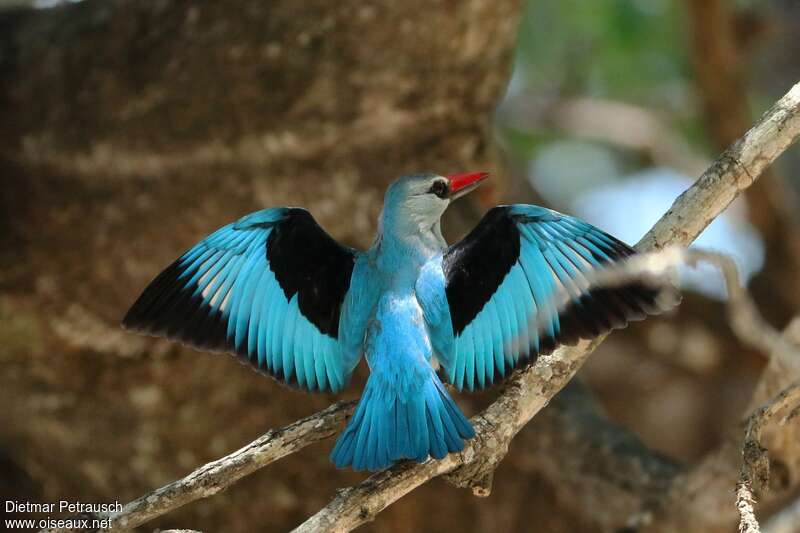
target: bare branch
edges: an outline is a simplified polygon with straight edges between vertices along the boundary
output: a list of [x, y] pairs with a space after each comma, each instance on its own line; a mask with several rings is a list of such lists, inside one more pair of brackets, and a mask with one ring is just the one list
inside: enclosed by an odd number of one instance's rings
[[762, 447], [762, 432], [766, 424], [779, 412], [792, 406], [792, 410], [780, 421], [781, 426], [795, 416], [797, 407], [800, 402], [800, 384], [795, 383], [782, 391], [774, 398], [754, 412], [748, 419], [742, 450], [743, 461], [742, 474], [754, 483], [756, 490], [761, 490], [768, 485], [769, 477], [769, 462], [766, 449]]
[[[723, 275], [728, 296], [727, 304], [729, 321], [735, 334], [744, 342], [757, 348], [794, 376], [800, 376], [800, 351], [789, 341], [789, 335], [782, 335], [763, 320], [751, 298], [740, 282], [736, 265], [729, 257], [718, 253], [695, 249], [689, 250], [675, 247], [634, 257], [624, 263], [586, 275], [591, 286], [615, 286], [624, 285], [636, 280], [653, 283], [661, 281], [676, 267], [683, 264], [694, 266], [701, 262], [707, 262], [718, 268]], [[790, 406], [796, 406], [800, 397], [800, 385], [794, 384], [787, 387], [749, 417], [743, 441], [741, 446], [743, 462], [736, 486], [736, 507], [739, 513], [739, 531], [743, 533], [761, 533], [753, 506], [755, 501], [753, 493], [763, 490], [767, 486], [769, 474], [769, 457], [761, 442], [762, 431], [766, 423], [778, 412]], [[567, 291], [562, 289], [558, 302], [564, 306], [569, 299]], [[781, 425], [797, 414], [799, 407], [795, 407], [782, 420]]]
[[[357, 486], [342, 490], [332, 502], [299, 527], [296, 531], [348, 531], [369, 520], [393, 502], [433, 477], [449, 473], [448, 480], [452, 483], [485, 491], [490, 474], [505, 455], [510, 442], [520, 429], [572, 378], [591, 352], [604, 338], [600, 338], [571, 347], [562, 347], [549, 356], [540, 357], [535, 364], [515, 373], [498, 399], [481, 414], [473, 418], [477, 435], [460, 454], [452, 454], [440, 461], [428, 461], [422, 464], [402, 463], [372, 476]], [[773, 106], [750, 131], [719, 157], [694, 185], [680, 196], [669, 210], [637, 246], [641, 251], [651, 251], [674, 245], [687, 245], [776, 159], [800, 134], [800, 83]], [[112, 530], [127, 529], [189, 502], [215, 493], [262, 466], [332, 434], [351, 411], [352, 404], [334, 406], [285, 428], [269, 433], [232, 455], [204, 466], [182, 480], [170, 484], [127, 505], [113, 517]]]
[[796, 84], [762, 116], [758, 123], [720, 156], [692, 187], [679, 196], [667, 212], [643, 238], [637, 247], [642, 250], [660, 249], [672, 245], [688, 245], [744, 190], [754, 183], [764, 170], [800, 136], [800, 114], [797, 109], [800, 104], [800, 84]]
[[[508, 413], [515, 414], [505, 407], [496, 408], [503, 400], [520, 401], [513, 387], [518, 378], [507, 391], [481, 415], [473, 418], [478, 436], [459, 454], [452, 454], [442, 461], [429, 461], [422, 465], [406, 463], [374, 475], [355, 487], [341, 491], [325, 508], [295, 530], [296, 533], [323, 531], [348, 531], [371, 519], [384, 508], [429, 479], [456, 470], [446, 477], [454, 485], [485, 491], [484, 482], [505, 455], [510, 441], [522, 426], [517, 419], [509, 418]], [[677, 267], [685, 264], [693, 266], [700, 262], [707, 262], [717, 267], [723, 275], [730, 296], [728, 300], [729, 312], [734, 329], [742, 340], [797, 364], [797, 354], [759, 315], [754, 304], [740, 283], [736, 266], [730, 258], [715, 252], [670, 247], [659, 251], [641, 254], [617, 265], [585, 275], [591, 287], [604, 287], [624, 285], [636, 280], [654, 284], [664, 284], [667, 276]], [[739, 487], [737, 504], [745, 514], [751, 501], [748, 497], [751, 478], [747, 478]], [[772, 411], [765, 407], [761, 416], [752, 419], [752, 434], [758, 438], [765, 416], [771, 416]], [[562, 307], [568, 303], [571, 294], [563, 288], [552, 297]], [[746, 529], [747, 533], [757, 533], [756, 529]]]
[[314, 443], [332, 436], [352, 413], [355, 402], [339, 402], [313, 415], [278, 429], [272, 429], [251, 443], [229, 455], [200, 467], [185, 477], [162, 487], [127, 504], [119, 512], [93, 516], [100, 519], [111, 519], [111, 526], [104, 531], [128, 530], [193, 501], [211, 496], [228, 487], [243, 477], [283, 457]]
[[[789, 326], [782, 336], [763, 320], [749, 294], [741, 285], [735, 263], [723, 254], [703, 250], [672, 247], [661, 251], [642, 254], [622, 263], [603, 270], [587, 274], [587, 281], [592, 286], [620, 286], [636, 281], [655, 284], [663, 283], [674, 268], [684, 264], [694, 266], [701, 262], [710, 263], [722, 272], [729, 297], [727, 303], [729, 322], [740, 340], [757, 348], [770, 357], [770, 368], [781, 368], [782, 375], [800, 377], [800, 350], [792, 343], [795, 326]], [[643, 482], [630, 502], [615, 502], [616, 514], [606, 519], [617, 524], [625, 515], [638, 524], [646, 524], [651, 522], [650, 509], [657, 508], [664, 493], [652, 495], [652, 490], [663, 491], [677, 474], [679, 470], [667, 468], [647, 449], [637, 455], [638, 461], [647, 460], [647, 471], [643, 474], [629, 468], [623, 457], [603, 457], [604, 462], [627, 468], [632, 478], [628, 483]], [[744, 524], [758, 523], [749, 521], [752, 508], [752, 486], [754, 480], [758, 491], [766, 482], [768, 463], [766, 455], [760, 446], [762, 424], [774, 413], [763, 407], [755, 411], [744, 440], [745, 458], [752, 457], [746, 464], [753, 467], [742, 472], [737, 483], [737, 508], [746, 519]], [[600, 441], [599, 432], [611, 430], [607, 421], [600, 421], [599, 428], [593, 427], [583, 440], [597, 445]], [[766, 404], [771, 410], [780, 408], [788, 391], [794, 391], [788, 386], [782, 393]], [[558, 485], [564, 485], [563, 477], [569, 473], [560, 465], [550, 477], [559, 480]], [[568, 292], [562, 289], [556, 297], [559, 304], [563, 306], [570, 300]], [[580, 486], [591, 481], [591, 475], [580, 471]], [[572, 403], [567, 414], [576, 416], [576, 398], [571, 397]], [[553, 407], [539, 415], [547, 415], [567, 390], [555, 398]], [[570, 450], [573, 454], [580, 446], [571, 442]], [[625, 436], [624, 431], [616, 429], [617, 436]], [[730, 467], [738, 471], [739, 460]], [[711, 474], [719, 474], [719, 464]], [[615, 488], [606, 483], [606, 490]], [[735, 445], [742, 449], [741, 440]], [[786, 416], [796, 415], [796, 410]]]
[[736, 492], [737, 496], [736, 506], [740, 514], [739, 533], [760, 533], [760, 528], [753, 509], [753, 491], [759, 491], [767, 487], [769, 479], [769, 458], [766, 450], [762, 445], [762, 431], [765, 425], [779, 412], [791, 407], [793, 409], [779, 422], [783, 424], [796, 414], [797, 406], [800, 401], [800, 384], [793, 384], [785, 389], [766, 404], [758, 409], [749, 417], [742, 447], [742, 468]]
[[[709, 453], [692, 468], [681, 473], [672, 480], [653, 517], [651, 525], [641, 531], [662, 533], [692, 530], [708, 532], [729, 531], [740, 518], [737, 507], [731, 505], [731, 488], [736, 486], [737, 492], [742, 486], [741, 468], [746, 429], [746, 421], [740, 431], [733, 432], [714, 450]], [[782, 465], [784, 475], [791, 481], [787, 484], [772, 484], [769, 492], [761, 493], [761, 500], [768, 505], [786, 498], [797, 485], [800, 473], [800, 427], [796, 424], [775, 428], [767, 425], [760, 439], [770, 450], [771, 461]], [[764, 404], [769, 404], [774, 397], [800, 379], [795, 366], [787, 366], [787, 359], [775, 353], [771, 356], [751, 398], [748, 412], [756, 412]], [[794, 359], [800, 358], [800, 316], [783, 329], [782, 340], [785, 346], [794, 347]]]
[[736, 486], [736, 506], [740, 515], [739, 529], [739, 533], [761, 533], [760, 527], [755, 515], [754, 506], [755, 501], [753, 495], [750, 479], [743, 474]]
[[[396, 465], [390, 469], [374, 474], [358, 485], [338, 491], [337, 495], [324, 509], [313, 516], [292, 532], [325, 532], [336, 533], [350, 531], [359, 525], [372, 520], [377, 514], [403, 496], [428, 480], [451, 470], [460, 464], [464, 464], [461, 454], [450, 454], [440, 461], [429, 460], [422, 464], [405, 461]], [[472, 454], [473, 445], [468, 444], [463, 453]]]
[[[348, 531], [372, 518], [373, 514], [364, 512], [363, 516], [337, 515], [343, 508], [354, 508], [364, 504], [368, 508], [377, 507], [381, 509], [431, 478], [458, 467], [463, 471], [450, 478], [463, 486], [484, 478], [504, 456], [511, 439], [574, 375], [603, 337], [589, 342], [581, 342], [575, 347], [562, 347], [549, 356], [539, 358], [536, 363], [514, 374], [502, 395], [479, 416], [474, 418], [477, 436], [464, 450], [459, 461], [449, 458], [433, 468], [427, 463], [413, 467], [399, 466], [371, 477], [348, 493], [342, 494], [295, 531], [318, 531], [315, 526], [323, 524], [335, 531]], [[738, 141], [721, 155], [693, 186], [681, 195], [669, 210], [637, 246], [642, 251], [658, 250], [673, 245], [688, 245], [744, 190], [752, 184], [766, 167], [800, 136], [800, 84], [797, 84], [763, 116], [759, 122]], [[403, 483], [393, 482], [393, 474], [402, 477]]]

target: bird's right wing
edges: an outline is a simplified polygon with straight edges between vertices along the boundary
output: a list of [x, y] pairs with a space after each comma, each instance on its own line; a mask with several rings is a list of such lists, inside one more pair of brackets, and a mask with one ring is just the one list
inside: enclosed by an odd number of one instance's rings
[[[557, 344], [574, 344], [581, 338], [592, 338], [663, 310], [662, 306], [673, 303], [659, 297], [659, 291], [638, 283], [616, 288], [590, 288], [585, 273], [623, 259], [635, 253], [632, 248], [588, 223], [538, 206], [517, 204], [497, 207], [489, 211], [469, 235], [446, 250], [443, 255], [425, 266], [417, 283], [417, 293], [428, 323], [437, 357], [449, 382], [459, 389], [489, 386], [520, 363], [552, 350]], [[572, 300], [559, 312], [554, 298], [559, 289], [566, 289]]]
[[240, 356], [258, 369], [284, 382], [313, 391], [338, 391], [346, 384], [360, 357], [363, 320], [351, 315], [359, 309], [350, 303], [358, 298], [358, 282], [351, 282], [359, 253], [340, 245], [321, 228], [306, 210], [294, 208], [274, 208], [255, 212], [221, 228], [195, 245], [152, 281], [122, 320], [126, 328], [179, 341], [201, 349], [229, 352]]

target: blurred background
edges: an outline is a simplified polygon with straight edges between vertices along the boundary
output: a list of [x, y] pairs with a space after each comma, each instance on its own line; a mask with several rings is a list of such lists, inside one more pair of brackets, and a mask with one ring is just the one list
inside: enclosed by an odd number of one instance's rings
[[[286, 390], [226, 358], [124, 333], [116, 323], [147, 282], [201, 236], [247, 212], [271, 205], [305, 205], [332, 235], [356, 247], [369, 245], [385, 185], [403, 172], [430, 168], [442, 173], [491, 168], [495, 178], [482, 195], [447, 214], [448, 238], [460, 238], [494, 202], [536, 203], [579, 216], [634, 244], [723, 148], [740, 136], [763, 111], [800, 79], [800, 3], [794, 0], [518, 0], [329, 2], [320, 0], [203, 2], [34, 0], [0, 2], [0, 165], [4, 183], [0, 211], [0, 493], [5, 500], [129, 501], [241, 446], [266, 431], [322, 409], [336, 398]], [[604, 342], [579, 374], [607, 416], [674, 465], [697, 463], [736, 428], [766, 362], [763, 356], [736, 341], [725, 320], [723, 287], [713, 270], [682, 273], [685, 300], [677, 312], [617, 332]], [[553, 428], [538, 417], [517, 437], [495, 477], [493, 494], [482, 501], [437, 479], [387, 509], [363, 531], [600, 531], [609, 528], [560, 489], [544, 435]], [[703, 234], [696, 244], [733, 255], [763, 315], [780, 330], [800, 308], [800, 151], [794, 148]], [[337, 470], [326, 459], [333, 442], [326, 441], [270, 466], [208, 500], [196, 502], [140, 528], [178, 527], [210, 531], [285, 531], [298, 524], [363, 475]], [[459, 395], [459, 403], [472, 414], [497, 394], [494, 390], [477, 396]], [[346, 397], [355, 398], [364, 379], [363, 368]]]

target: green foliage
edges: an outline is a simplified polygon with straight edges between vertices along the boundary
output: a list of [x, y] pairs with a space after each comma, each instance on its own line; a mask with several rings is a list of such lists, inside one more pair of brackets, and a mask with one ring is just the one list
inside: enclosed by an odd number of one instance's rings
[[[522, 18], [516, 51], [514, 80], [509, 92], [511, 97], [545, 102], [573, 98], [593, 98], [629, 103], [652, 111], [665, 120], [677, 135], [696, 145], [705, 143], [703, 123], [694, 100], [689, 29], [682, 3], [666, 0], [529, 0]], [[502, 112], [497, 122], [499, 139], [517, 165], [524, 167], [562, 140], [567, 140], [562, 133], [548, 130], [544, 124], [532, 124], [523, 131], [505, 121]], [[627, 157], [617, 148], [596, 140], [597, 147], [607, 149], [623, 173], [632, 172], [647, 164], [645, 160]], [[560, 182], [570, 181], [573, 177], [565, 175], [557, 178]]]
[[649, 106], [672, 108], [682, 99], [690, 68], [687, 52], [687, 32], [679, 2], [665, 0], [529, 0], [521, 23], [517, 53], [517, 67], [526, 89], [539, 92], [618, 99]]

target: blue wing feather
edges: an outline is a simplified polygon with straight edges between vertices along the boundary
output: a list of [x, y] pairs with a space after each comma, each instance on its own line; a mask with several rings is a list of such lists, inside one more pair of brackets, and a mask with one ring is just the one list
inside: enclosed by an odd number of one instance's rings
[[[357, 312], [346, 310], [355, 303], [349, 298], [348, 289], [358, 254], [337, 244], [302, 209], [276, 208], [255, 212], [217, 230], [186, 252], [148, 286], [123, 320], [125, 327], [153, 334], [160, 334], [201, 348], [232, 352], [245, 358], [255, 367], [290, 384], [294, 383], [309, 390], [339, 390], [344, 386], [361, 355], [360, 347], [351, 340], [363, 334], [366, 319]], [[279, 246], [297, 249], [271, 250], [271, 234], [282, 231]], [[317, 284], [306, 293], [298, 283], [304, 280]], [[270, 254], [277, 255], [282, 264], [277, 266], [270, 261]], [[335, 275], [337, 279], [314, 279], [326, 275]], [[317, 250], [319, 257], [307, 256]], [[292, 267], [306, 270], [293, 273]], [[340, 333], [347, 339], [341, 343]]]
[[464, 376], [468, 390], [474, 390], [475, 371], [476, 363], [476, 358], [482, 357], [481, 352], [476, 350], [475, 341], [475, 329], [471, 329], [470, 331], [463, 333], [464, 353], [461, 358], [464, 360]]
[[[458, 389], [488, 386], [521, 362], [552, 350], [559, 343], [572, 344], [580, 338], [589, 338], [663, 310], [657, 299], [658, 291], [641, 285], [633, 285], [615, 289], [595, 289], [590, 287], [585, 272], [625, 258], [635, 253], [631, 248], [588, 223], [538, 206], [514, 205], [495, 208], [489, 212], [471, 234], [425, 266], [417, 286], [417, 297], [422, 305], [436, 355], [443, 368], [443, 374]], [[553, 297], [563, 287], [572, 298], [568, 306], [560, 312]], [[497, 273], [486, 270], [504, 262], [506, 270]]]
[[[486, 382], [493, 383], [495, 368], [503, 365], [502, 336], [503, 331], [496, 303], [491, 301], [488, 306], [489, 310], [489, 317], [491, 321], [488, 326], [490, 336], [489, 345], [491, 350], [485, 360], [485, 366]], [[480, 386], [484, 387], [485, 383]]]

